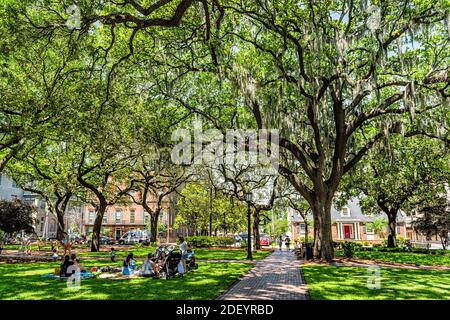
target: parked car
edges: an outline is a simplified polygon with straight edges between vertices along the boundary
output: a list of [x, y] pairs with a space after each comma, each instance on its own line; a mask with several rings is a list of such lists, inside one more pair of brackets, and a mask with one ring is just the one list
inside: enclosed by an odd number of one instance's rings
[[[105, 236], [100, 236], [100, 241], [99, 241], [101, 245], [110, 245], [115, 244], [115, 242], [112, 238]], [[91, 244], [92, 240], [90, 239], [88, 242], [88, 244]]]
[[[240, 233], [239, 236], [243, 239], [240, 241], [247, 241], [248, 237], [248, 234], [246, 233]], [[251, 240], [254, 241], [254, 238], [252, 234], [251, 236]]]
[[45, 241], [58, 241], [59, 243], [59, 240], [54, 236], [49, 236], [51, 237], [47, 237], [46, 236]]
[[100, 244], [106, 245], [110, 245], [115, 244], [115, 242], [112, 238], [104, 236], [101, 236], [100, 239]]
[[141, 243], [145, 245], [149, 245], [150, 243], [150, 235], [147, 231], [143, 230], [134, 230], [126, 233], [119, 239], [118, 243], [121, 244], [125, 244], [130, 245], [134, 244]]
[[260, 237], [260, 245], [263, 246], [269, 246], [270, 244], [270, 240], [268, 236], [264, 234], [263, 233]]

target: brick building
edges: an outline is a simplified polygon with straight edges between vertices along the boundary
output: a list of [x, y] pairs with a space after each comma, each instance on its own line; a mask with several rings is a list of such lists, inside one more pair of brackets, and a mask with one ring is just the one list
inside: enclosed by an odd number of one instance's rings
[[[103, 220], [102, 229], [110, 231], [108, 236], [117, 241], [124, 233], [133, 230], [149, 230], [150, 216], [141, 205], [132, 203], [127, 205], [119, 204], [107, 207]], [[177, 232], [174, 227], [176, 212], [176, 195], [172, 194], [164, 200], [158, 224], [165, 226], [165, 231], [158, 240], [168, 242], [173, 242], [176, 240]], [[82, 218], [82, 234], [90, 234], [92, 231], [96, 215], [94, 207], [89, 204], [85, 204], [83, 209]], [[150, 208], [156, 209], [156, 200], [151, 198], [148, 202]]]

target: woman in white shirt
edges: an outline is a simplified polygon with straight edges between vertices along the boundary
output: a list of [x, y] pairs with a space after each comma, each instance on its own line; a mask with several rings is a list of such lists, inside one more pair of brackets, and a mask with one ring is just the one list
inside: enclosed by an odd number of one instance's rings
[[144, 262], [142, 266], [141, 273], [142, 276], [152, 276], [154, 275], [159, 276], [159, 268], [157, 264], [152, 260], [153, 256], [152, 254], [148, 254], [147, 258]]
[[179, 249], [181, 253], [182, 257], [181, 259], [184, 273], [186, 272], [186, 259], [187, 251], [189, 248], [188, 244], [187, 243], [182, 236], [179, 236]]

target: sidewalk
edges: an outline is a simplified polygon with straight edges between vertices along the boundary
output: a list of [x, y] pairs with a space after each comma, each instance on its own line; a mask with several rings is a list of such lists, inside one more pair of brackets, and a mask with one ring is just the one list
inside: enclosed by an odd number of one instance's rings
[[241, 280], [236, 283], [226, 292], [219, 297], [218, 300], [308, 300], [308, 295], [307, 288], [299, 266], [302, 262], [297, 260], [293, 252], [280, 251], [276, 251], [265, 259], [257, 261], [254, 266]]

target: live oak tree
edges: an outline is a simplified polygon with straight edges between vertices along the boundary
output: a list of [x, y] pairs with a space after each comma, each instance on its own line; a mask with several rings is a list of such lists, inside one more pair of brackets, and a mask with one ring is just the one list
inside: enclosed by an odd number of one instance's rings
[[[159, 1], [147, 6], [132, 0], [118, 3], [81, 1], [81, 27], [72, 32], [83, 40], [89, 37], [89, 30], [101, 34], [102, 44], [90, 43], [93, 65], [108, 66], [105, 101], [109, 99], [111, 82], [117, 81], [116, 72], [126, 60], [142, 62], [139, 49], [157, 46], [159, 36], [166, 52], [163, 59], [151, 59], [153, 67], [159, 63], [164, 67], [154, 69], [154, 76], [180, 80], [192, 98], [197, 90], [197, 104], [192, 104], [173, 94], [172, 87], [163, 88], [163, 93], [184, 108], [195, 111], [216, 125], [218, 115], [238, 113], [246, 119], [251, 112], [255, 128], [278, 128], [281, 132], [280, 146], [284, 149], [280, 173], [287, 178], [311, 206], [314, 219], [315, 257], [330, 260], [333, 256], [331, 233], [331, 204], [341, 178], [381, 139], [390, 133], [403, 131], [398, 118], [408, 113], [411, 121], [404, 135], [424, 134], [441, 136], [447, 134], [448, 119], [444, 116], [438, 126], [432, 121], [425, 121], [431, 112], [446, 106], [449, 94], [448, 78], [449, 60], [448, 29], [444, 22], [448, 17], [449, 4], [444, 1], [404, 1], [394, 4], [378, 1], [369, 6], [366, 1], [334, 1], [320, 2], [289, 0], [225, 1]], [[35, 26], [47, 32], [57, 23], [65, 22], [66, 16], [61, 8], [43, 2], [43, 18]], [[224, 108], [214, 108], [216, 93], [229, 89], [231, 83], [236, 84], [241, 92], [237, 98], [231, 98], [220, 104]], [[193, 86], [200, 80], [210, 80], [200, 88]], [[94, 26], [98, 21], [105, 27], [99, 29]], [[133, 71], [139, 69], [139, 63], [135, 63]], [[121, 52], [113, 57], [116, 47]], [[157, 79], [157, 83], [173, 84]], [[216, 73], [218, 81], [211, 80]]]
[[398, 213], [402, 209], [408, 213], [416, 204], [437, 196], [444, 191], [444, 186], [450, 175], [450, 157], [444, 144], [437, 140], [424, 139], [419, 137], [409, 138], [392, 137], [387, 146], [372, 149], [364, 162], [348, 175], [349, 186], [354, 191], [353, 196], [360, 194], [362, 206], [370, 212], [376, 212], [380, 210], [386, 214], [388, 221], [388, 230], [387, 247], [396, 247], [396, 229]]
[[57, 233], [56, 237], [60, 240], [64, 239], [65, 225], [64, 217], [70, 202], [74, 202], [77, 194], [80, 188], [76, 180], [75, 172], [70, 159], [71, 157], [63, 142], [57, 143], [47, 140], [41, 145], [29, 152], [25, 158], [17, 158], [10, 161], [7, 168], [9, 174], [23, 190], [31, 192], [41, 196], [46, 203], [49, 210], [55, 217], [57, 221]]
[[2, 103], [0, 110], [0, 172], [4, 169], [9, 161], [16, 156], [21, 157], [40, 144], [47, 134], [66, 114], [69, 98], [66, 84], [71, 83], [71, 88], [75, 89], [78, 84], [71, 82], [77, 72], [74, 68], [75, 52], [71, 46], [60, 42], [51, 43], [29, 24], [23, 14], [25, 2], [6, 0], [0, 4], [0, 35], [2, 39], [0, 58], [1, 71], [0, 76], [0, 88]]
[[[100, 245], [100, 234], [104, 215], [107, 207], [118, 203], [124, 199], [133, 186], [134, 182], [131, 173], [131, 169], [136, 161], [137, 154], [132, 145], [128, 145], [129, 141], [119, 138], [120, 132], [109, 131], [104, 127], [102, 131], [92, 138], [93, 140], [88, 139], [84, 144], [78, 144], [79, 152], [78, 156], [75, 160], [76, 174], [77, 182], [86, 190], [81, 199], [90, 204], [95, 208], [95, 216], [91, 249], [94, 252], [99, 251]], [[112, 136], [113, 132], [117, 134]]]
[[[262, 212], [267, 211], [273, 208], [274, 202], [277, 197], [276, 188], [278, 175], [269, 164], [255, 163], [251, 160], [255, 154], [255, 150], [246, 149], [243, 153], [239, 148], [233, 145], [231, 148], [227, 148], [227, 154], [233, 154], [237, 157], [232, 161], [224, 161], [211, 167], [211, 180], [216, 188], [232, 195], [241, 201], [252, 207], [251, 217], [247, 215], [247, 232], [250, 236], [252, 232], [254, 236], [254, 245], [255, 249], [260, 249], [260, 230], [259, 230]], [[248, 257], [251, 258], [250, 241], [248, 244]], [[247, 199], [247, 193], [252, 193], [252, 200]]]
[[98, 251], [100, 247], [99, 241], [103, 218], [107, 207], [119, 203], [126, 203], [130, 201], [127, 195], [134, 184], [132, 169], [135, 165], [140, 154], [139, 144], [136, 138], [142, 131], [138, 123], [130, 120], [134, 115], [134, 107], [138, 102], [129, 93], [124, 85], [114, 87], [114, 92], [107, 104], [103, 104], [103, 96], [94, 94], [97, 90], [98, 78], [92, 77], [89, 81], [85, 79], [86, 90], [79, 93], [79, 100], [70, 118], [64, 120], [64, 124], [66, 128], [66, 133], [60, 132], [60, 139], [65, 143], [77, 183], [81, 190], [77, 192], [80, 199], [87, 203], [91, 204], [95, 211], [95, 218], [93, 224], [92, 251]]
[[170, 196], [174, 194], [189, 180], [192, 175], [187, 172], [185, 168], [174, 166], [168, 158], [161, 154], [153, 159], [144, 155], [139, 158], [136, 165], [133, 170], [133, 177], [135, 181], [134, 187], [129, 194], [133, 202], [143, 207], [146, 212], [150, 215], [151, 242], [156, 242], [158, 233], [158, 221], [163, 208], [170, 200]]
[[[224, 17], [212, 36], [216, 60], [211, 59], [210, 63], [217, 66], [216, 70], [195, 55], [192, 63], [186, 63], [186, 69], [194, 72], [186, 77], [191, 85], [188, 92], [197, 91], [201, 94], [227, 90], [230, 82], [240, 89], [240, 95], [229, 108], [245, 117], [250, 110], [257, 129], [276, 128], [280, 130], [281, 163], [279, 172], [287, 178], [311, 206], [314, 222], [314, 254], [316, 258], [332, 259], [333, 253], [331, 234], [331, 205], [342, 176], [353, 168], [371, 148], [392, 133], [403, 133], [406, 137], [420, 134], [440, 138], [448, 136], [448, 118], [445, 112], [449, 94], [448, 77], [449, 60], [448, 31], [445, 24], [449, 4], [442, 2], [423, 1], [419, 2], [405, 1], [396, 6], [385, 3], [375, 3], [369, 7], [365, 1], [300, 2], [296, 1], [261, 1], [249, 2], [223, 1]], [[218, 124], [216, 115], [212, 113], [214, 99], [202, 98], [200, 102], [175, 99], [183, 106], [200, 114], [214, 125]], [[215, 90], [216, 82], [200, 73], [215, 70], [220, 80]], [[410, 124], [404, 122], [404, 115], [410, 116]]]
[[[285, 151], [285, 161], [280, 167], [280, 173], [288, 179], [311, 206], [314, 220], [314, 257], [329, 260], [333, 257], [330, 208], [341, 178], [381, 139], [390, 133], [403, 131], [397, 117], [409, 113], [412, 123], [405, 134], [424, 133], [436, 134], [436, 124], [419, 120], [427, 117], [426, 112], [447, 105], [449, 92], [448, 79], [449, 58], [448, 31], [445, 25], [449, 4], [444, 2], [426, 1], [403, 1], [396, 6], [382, 1], [369, 6], [366, 1], [331, 1], [327, 2], [263, 1], [245, 2], [231, 1], [224, 4], [225, 14], [233, 17], [232, 22], [222, 28], [221, 35], [230, 39], [229, 45], [221, 48], [235, 65], [234, 70], [248, 106], [251, 110], [259, 128], [280, 128], [280, 145]], [[448, 119], [443, 118], [438, 135], [447, 135]], [[377, 130], [368, 131], [367, 126]]]

